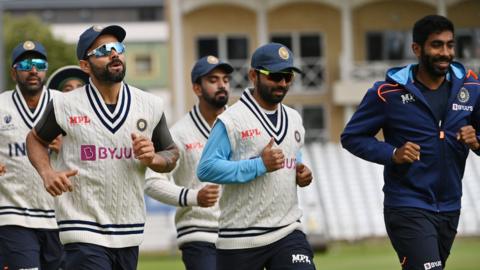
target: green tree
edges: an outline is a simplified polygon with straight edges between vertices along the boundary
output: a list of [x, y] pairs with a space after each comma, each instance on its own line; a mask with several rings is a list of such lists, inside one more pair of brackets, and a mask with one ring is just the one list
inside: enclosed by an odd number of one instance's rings
[[6, 75], [5, 76], [7, 89], [13, 89], [15, 84], [11, 78], [10, 74], [11, 62], [11, 55], [13, 48], [23, 41], [30, 40], [40, 42], [46, 48], [49, 65], [47, 76], [60, 67], [67, 65], [78, 64], [75, 51], [75, 45], [69, 44], [61, 40], [54, 37], [48, 25], [44, 23], [37, 17], [32, 15], [19, 17], [16, 17], [5, 14], [4, 19], [4, 37], [5, 59], [4, 63]]

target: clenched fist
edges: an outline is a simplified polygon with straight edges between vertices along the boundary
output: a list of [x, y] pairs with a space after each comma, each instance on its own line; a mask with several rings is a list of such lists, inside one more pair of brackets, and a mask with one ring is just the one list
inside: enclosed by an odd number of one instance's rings
[[199, 206], [202, 207], [210, 207], [214, 205], [217, 201], [219, 197], [220, 192], [219, 187], [218, 185], [209, 184], [200, 189], [197, 195], [197, 201]]
[[313, 178], [311, 171], [308, 167], [301, 163], [300, 163], [296, 165], [296, 182], [298, 186], [303, 187], [308, 186], [311, 182]]
[[462, 127], [458, 132], [457, 135], [457, 140], [467, 145], [470, 149], [475, 150], [479, 149], [480, 145], [477, 138], [476, 131], [476, 130], [470, 125]]
[[417, 160], [420, 160], [420, 146], [414, 143], [410, 142], [406, 142], [403, 146], [397, 149], [396, 150], [393, 155], [392, 159], [394, 163], [399, 164], [408, 163], [412, 163]]
[[137, 159], [143, 164], [148, 167], [152, 163], [155, 156], [155, 150], [152, 141], [148, 138], [144, 136], [138, 134], [132, 133], [131, 136], [132, 140], [132, 144], [134, 156]]

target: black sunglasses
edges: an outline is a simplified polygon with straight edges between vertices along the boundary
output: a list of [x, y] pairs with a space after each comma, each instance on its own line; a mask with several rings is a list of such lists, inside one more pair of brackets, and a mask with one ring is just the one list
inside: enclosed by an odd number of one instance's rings
[[290, 83], [293, 79], [295, 74], [292, 72], [271, 72], [267, 70], [259, 69], [255, 69], [260, 73], [266, 75], [268, 79], [277, 83], [283, 81], [281, 80], [285, 80], [286, 83]]

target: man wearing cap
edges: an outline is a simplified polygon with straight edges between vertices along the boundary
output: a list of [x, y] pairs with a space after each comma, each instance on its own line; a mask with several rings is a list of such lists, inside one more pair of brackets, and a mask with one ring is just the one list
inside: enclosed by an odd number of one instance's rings
[[219, 219], [219, 233], [217, 243], [217, 269], [283, 269], [315, 269], [313, 261], [313, 253], [300, 226], [301, 211], [298, 206], [297, 189], [297, 182], [307, 186], [312, 180], [311, 170], [302, 163], [300, 150], [303, 144], [305, 132], [300, 115], [295, 111], [281, 103], [293, 80], [295, 72], [301, 71], [293, 65], [293, 56], [289, 49], [279, 43], [270, 43], [258, 48], [252, 56], [249, 78], [254, 87], [245, 89], [240, 99], [219, 116], [205, 147], [197, 169], [198, 178], [202, 181], [212, 182], [224, 185], [219, 203], [221, 211]]
[[[65, 246], [66, 256], [66, 269], [135, 269], [138, 261], [138, 247], [142, 241], [145, 223], [144, 184], [146, 166], [157, 172], [168, 172], [174, 168], [178, 157], [178, 150], [172, 140], [165, 119], [162, 100], [123, 82], [125, 71], [125, 47], [122, 42], [127, 34], [121, 26], [112, 25], [105, 28], [92, 26], [81, 34], [77, 46], [77, 56], [80, 62], [80, 66], [90, 77], [89, 83], [83, 87], [59, 96], [50, 103], [40, 122], [27, 136], [27, 152], [32, 163], [42, 177], [46, 190], [53, 196], [58, 196], [56, 203], [57, 218], [60, 231], [60, 239]], [[57, 170], [53, 170], [45, 147], [59, 134], [63, 134], [63, 144], [57, 159], [53, 160]]]
[[216, 56], [204, 56], [196, 62], [191, 72], [191, 79], [193, 91], [198, 98], [198, 104], [172, 127], [171, 132], [174, 140], [180, 151], [180, 156], [174, 171], [170, 175], [147, 172], [146, 194], [160, 201], [177, 207], [175, 222], [177, 230], [177, 243], [182, 252], [182, 259], [187, 270], [216, 270], [216, 259], [215, 242], [217, 238], [218, 226], [218, 217], [220, 213], [217, 202], [219, 195], [219, 186], [201, 183], [196, 176], [196, 168], [204, 146], [209, 136], [211, 129], [219, 114], [223, 112], [228, 101], [230, 88], [229, 81], [229, 76], [233, 69], [228, 63], [222, 62]]
[[0, 161], [5, 165], [0, 175], [0, 268], [6, 267], [10, 269], [58, 269], [60, 265], [63, 249], [58, 236], [58, 228], [56, 224], [53, 198], [44, 190], [41, 179], [28, 160], [25, 144], [25, 138], [27, 134], [37, 123], [46, 109], [48, 103], [57, 92], [48, 90], [44, 85], [48, 65], [46, 49], [37, 41], [24, 41], [15, 47], [12, 54], [11, 71], [12, 78], [16, 83], [15, 89], [3, 92], [0, 96]]
[[56, 89], [63, 92], [68, 92], [73, 90], [79, 88], [88, 83], [89, 78], [88, 74], [83, 71], [79, 66], [73, 65], [69, 65], [60, 68], [53, 72], [50, 76], [46, 84], [48, 89]]

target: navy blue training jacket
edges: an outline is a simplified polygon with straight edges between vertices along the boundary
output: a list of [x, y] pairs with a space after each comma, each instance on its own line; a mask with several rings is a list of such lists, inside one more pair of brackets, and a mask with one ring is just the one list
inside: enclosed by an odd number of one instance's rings
[[[341, 142], [344, 148], [360, 158], [384, 165], [384, 207], [413, 207], [438, 212], [459, 210], [461, 206], [462, 182], [466, 159], [469, 152], [468, 146], [458, 141], [455, 136], [461, 127], [471, 125], [477, 130], [477, 139], [480, 134], [480, 84], [471, 71], [467, 73], [461, 63], [453, 62], [446, 77], [452, 83], [445, 120], [437, 121], [421, 90], [414, 85], [413, 65], [388, 70], [385, 81], [377, 82], [368, 91], [341, 135]], [[406, 164], [395, 164], [392, 160], [393, 150], [403, 145], [408, 141], [421, 145], [420, 160]], [[378, 140], [375, 136], [382, 129], [385, 141]], [[475, 151], [478, 156], [480, 151]]]

